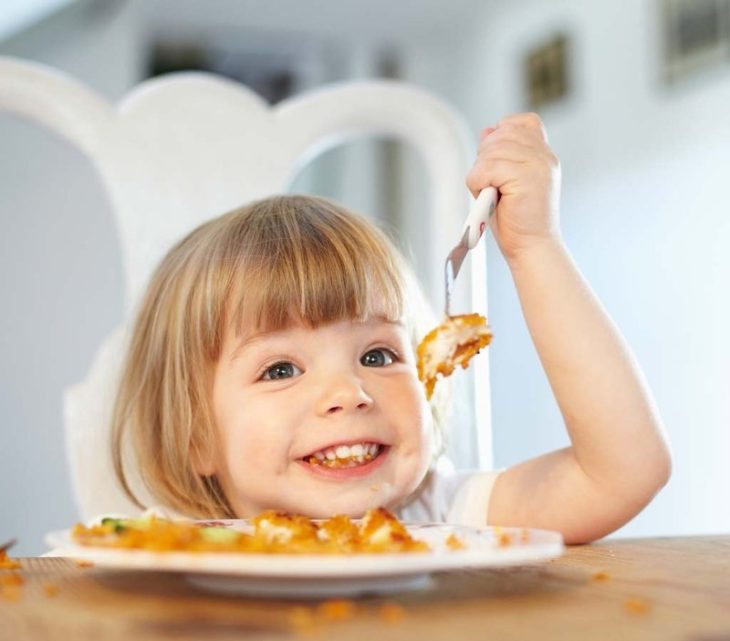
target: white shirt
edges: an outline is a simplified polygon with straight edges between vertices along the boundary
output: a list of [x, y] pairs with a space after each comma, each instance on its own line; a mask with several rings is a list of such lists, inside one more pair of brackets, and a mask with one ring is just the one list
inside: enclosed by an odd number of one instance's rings
[[494, 483], [501, 470], [489, 471], [457, 471], [445, 469], [443, 465], [429, 471], [417, 492], [395, 511], [399, 519], [405, 522], [430, 522], [477, 527], [486, 527], [489, 503]]

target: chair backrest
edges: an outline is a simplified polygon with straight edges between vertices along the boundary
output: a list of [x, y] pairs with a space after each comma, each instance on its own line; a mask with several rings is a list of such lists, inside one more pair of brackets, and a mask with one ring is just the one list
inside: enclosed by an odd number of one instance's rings
[[[443, 259], [459, 235], [469, 201], [463, 182], [474, 151], [462, 118], [444, 102], [417, 87], [394, 81], [361, 81], [332, 85], [293, 97], [271, 107], [244, 86], [210, 74], [196, 73], [172, 74], [143, 82], [114, 107], [86, 86], [56, 70], [22, 60], [0, 57], [0, 107], [40, 123], [68, 140], [90, 159], [107, 191], [115, 218], [123, 261], [127, 318], [98, 349], [86, 380], [66, 390], [64, 404], [66, 443], [75, 494], [83, 518], [105, 511], [136, 512], [113, 479], [109, 446], [110, 409], [126, 341], [126, 322], [156, 264], [172, 244], [203, 221], [252, 200], [286, 191], [301, 167], [327, 149], [362, 136], [391, 136], [414, 146], [424, 161], [430, 186], [430, 210], [424, 213], [424, 223], [435, 229], [432, 266], [420, 274], [431, 300], [439, 310], [443, 300]], [[475, 409], [468, 423], [480, 425], [473, 436], [482, 466], [491, 464], [491, 445], [488, 360], [479, 359], [469, 380]], [[456, 308], [486, 310], [486, 255], [473, 251], [472, 270], [474, 286], [456, 297]], [[133, 484], [144, 498], [145, 494], [138, 481]]]

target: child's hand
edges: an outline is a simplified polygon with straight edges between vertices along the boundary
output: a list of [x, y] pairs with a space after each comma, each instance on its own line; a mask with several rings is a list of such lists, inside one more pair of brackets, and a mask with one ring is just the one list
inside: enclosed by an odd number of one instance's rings
[[546, 240], [559, 240], [559, 213], [560, 167], [559, 161], [548, 145], [545, 129], [538, 115], [529, 113], [510, 116], [500, 121], [495, 128], [489, 127], [483, 130], [475, 162], [466, 179], [466, 184], [475, 198], [485, 187], [494, 186], [500, 193], [500, 199], [491, 224], [493, 233], [504, 256], [509, 260]]

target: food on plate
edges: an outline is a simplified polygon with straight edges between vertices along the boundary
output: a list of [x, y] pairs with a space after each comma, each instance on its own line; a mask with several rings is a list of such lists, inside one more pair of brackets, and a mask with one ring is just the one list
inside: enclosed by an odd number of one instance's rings
[[491, 341], [492, 335], [486, 317], [473, 313], [446, 317], [445, 321], [426, 335], [417, 348], [417, 366], [419, 379], [425, 384], [427, 399], [431, 398], [438, 376], [446, 377], [450, 375], [458, 364], [466, 368], [470, 359]]
[[449, 549], [454, 550], [461, 550], [466, 548], [464, 541], [453, 533], [451, 533], [446, 539], [446, 545]]
[[228, 527], [226, 523], [173, 521], [152, 517], [141, 519], [105, 519], [98, 525], [88, 527], [78, 524], [72, 529], [72, 538], [80, 545], [113, 548], [141, 549], [157, 551], [212, 552], [230, 552], [276, 554], [339, 554], [428, 552], [430, 548], [427, 543], [413, 538], [403, 524], [390, 512], [384, 508], [373, 508], [361, 520], [353, 521], [348, 516], [338, 515], [326, 520], [313, 520], [304, 516], [273, 511], [263, 512], [249, 521], [252, 530], [244, 532]]

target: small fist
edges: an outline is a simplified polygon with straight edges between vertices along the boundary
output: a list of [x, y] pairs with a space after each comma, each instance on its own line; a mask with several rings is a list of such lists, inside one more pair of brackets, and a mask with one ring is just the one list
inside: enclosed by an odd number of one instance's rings
[[497, 123], [496, 127], [487, 127], [482, 132], [476, 160], [466, 179], [466, 185], [475, 197], [486, 187], [493, 186], [500, 192], [500, 198], [491, 225], [494, 236], [504, 256], [509, 260], [545, 240], [555, 240], [560, 238], [559, 224], [560, 162], [547, 143], [547, 135], [543, 124], [538, 115], [530, 113], [509, 116]]

